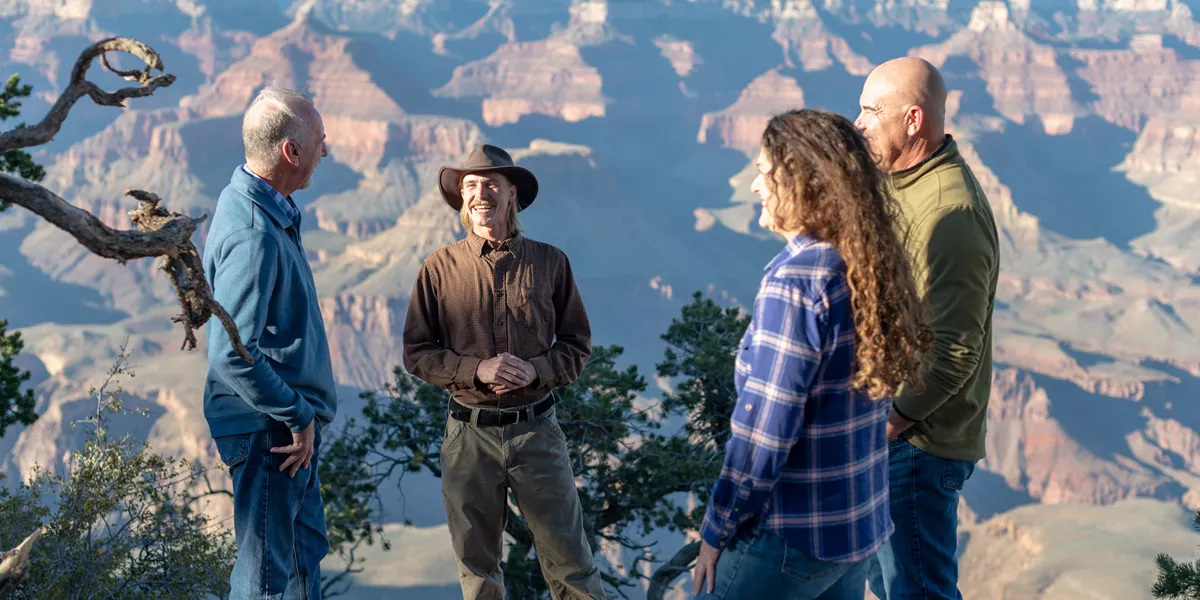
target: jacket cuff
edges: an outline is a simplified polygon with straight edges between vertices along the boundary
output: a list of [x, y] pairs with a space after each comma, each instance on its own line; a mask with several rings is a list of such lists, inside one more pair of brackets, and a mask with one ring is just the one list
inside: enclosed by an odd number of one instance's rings
[[466, 356], [460, 356], [460, 360], [456, 369], [454, 381], [457, 383], [467, 385], [474, 385], [476, 378], [476, 374], [478, 367], [482, 360], [478, 358]]
[[941, 389], [935, 388], [928, 383], [923, 393], [912, 395], [900, 395], [893, 400], [893, 410], [906, 419], [915, 422], [923, 421], [949, 398], [949, 394], [944, 393]]
[[908, 421], [913, 422], [918, 422], [918, 420], [911, 417], [895, 402], [893, 402], [892, 410], [898, 415], [902, 418]]
[[305, 398], [297, 392], [297, 409], [298, 413], [296, 418], [287, 421], [286, 424], [292, 433], [301, 433], [316, 417], [315, 411]]

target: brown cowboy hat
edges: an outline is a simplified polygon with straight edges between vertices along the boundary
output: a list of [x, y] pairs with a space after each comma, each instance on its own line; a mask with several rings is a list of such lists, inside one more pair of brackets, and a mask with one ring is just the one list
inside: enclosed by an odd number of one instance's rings
[[463, 200], [460, 191], [460, 184], [463, 177], [468, 174], [489, 171], [504, 174], [517, 188], [517, 199], [518, 211], [526, 209], [535, 200], [538, 190], [538, 180], [529, 170], [515, 165], [510, 155], [504, 150], [496, 146], [484, 144], [476, 147], [469, 156], [464, 166], [460, 168], [444, 166], [439, 171], [439, 186], [442, 197], [454, 211], [461, 211]]

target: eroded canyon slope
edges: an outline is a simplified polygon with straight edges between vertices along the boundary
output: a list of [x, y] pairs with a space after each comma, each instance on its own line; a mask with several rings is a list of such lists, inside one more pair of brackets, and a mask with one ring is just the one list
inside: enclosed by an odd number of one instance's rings
[[[400, 358], [400, 333], [415, 270], [426, 253], [463, 235], [433, 187], [436, 171], [484, 141], [503, 145], [541, 178], [539, 202], [522, 217], [531, 235], [567, 250], [591, 315], [597, 344], [621, 343], [628, 359], [650, 372], [663, 351], [658, 335], [696, 289], [727, 303], [747, 304], [778, 241], [757, 227], [757, 205], [748, 191], [757, 136], [771, 114], [807, 105], [855, 116], [862, 79], [874, 65], [897, 55], [921, 55], [941, 67], [951, 90], [951, 129], [988, 193], [1002, 234], [1003, 272], [996, 318], [996, 368], [987, 457], [969, 486], [964, 510], [964, 583], [977, 598], [1148, 597], [1153, 550], [1195, 555], [1184, 512], [1200, 507], [1200, 244], [1200, 199], [1200, 30], [1191, 3], [1178, 0], [983, 1], [851, 0], [719, 1], [483, 0], [311, 0], [253, 5], [227, 0], [0, 0], [0, 53], [5, 67], [36, 87], [21, 118], [38, 119], [61, 88], [80, 48], [107, 35], [134, 35], [158, 49], [178, 83], [122, 110], [81, 104], [56, 139], [38, 151], [48, 187], [112, 225], [125, 226], [126, 187], [154, 190], [176, 211], [210, 214], [241, 153], [240, 111], [271, 80], [311, 92], [324, 116], [330, 149], [311, 189], [296, 194], [348, 415], [361, 389], [380, 387]], [[168, 319], [177, 310], [165, 279], [149, 260], [123, 266], [91, 256], [61, 232], [14, 209], [0, 215], [0, 315], [23, 332], [41, 420], [0, 440], [4, 471], [14, 476], [63, 461], [78, 441], [69, 424], [88, 410], [87, 388], [97, 382], [124, 344], [137, 370], [124, 387], [152, 416], [127, 423], [161, 450], [211, 464], [215, 457], [199, 407], [205, 354], [178, 350], [182, 335]], [[374, 555], [361, 582], [376, 588], [443, 589], [441, 563], [407, 577], [388, 570], [404, 553]], [[407, 514], [424, 528], [401, 539], [441, 539], [438, 503], [411, 502]], [[1129, 557], [1098, 579], [1076, 553], [1128, 547]], [[416, 479], [406, 493], [436, 500], [436, 481]], [[1110, 525], [1135, 515], [1141, 526]]]

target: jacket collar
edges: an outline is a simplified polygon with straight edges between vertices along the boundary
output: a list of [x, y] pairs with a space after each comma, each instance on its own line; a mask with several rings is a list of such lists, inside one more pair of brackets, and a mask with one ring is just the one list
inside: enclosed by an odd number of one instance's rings
[[907, 169], [889, 174], [888, 179], [894, 188], [899, 190], [910, 186], [935, 169], [945, 164], [958, 161], [960, 157], [956, 142], [951, 135], [947, 134], [941, 146], [918, 164]]
[[[247, 171], [243, 165], [234, 170], [231, 182], [240, 189], [274, 221], [281, 228], [286, 228], [296, 224], [284, 204], [292, 202], [283, 196], [263, 180]], [[294, 209], [294, 203], [290, 206]]]

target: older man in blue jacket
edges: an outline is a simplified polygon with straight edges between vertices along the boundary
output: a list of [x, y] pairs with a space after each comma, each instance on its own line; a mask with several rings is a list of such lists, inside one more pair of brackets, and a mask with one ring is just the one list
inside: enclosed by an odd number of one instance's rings
[[247, 163], [237, 168], [220, 196], [205, 244], [204, 267], [215, 298], [230, 313], [253, 363], [241, 359], [224, 328], [214, 319], [207, 325], [209, 368], [204, 395], [204, 413], [221, 459], [229, 469], [232, 478], [237, 559], [231, 576], [232, 598], [320, 599], [320, 562], [328, 551], [323, 502], [319, 489], [317, 466], [322, 427], [333, 420], [338, 404], [329, 350], [315, 287], [300, 237], [301, 216], [290, 195], [310, 185], [313, 171], [326, 153], [323, 123], [310, 98], [295, 91], [268, 86], [248, 106], [242, 124]]

